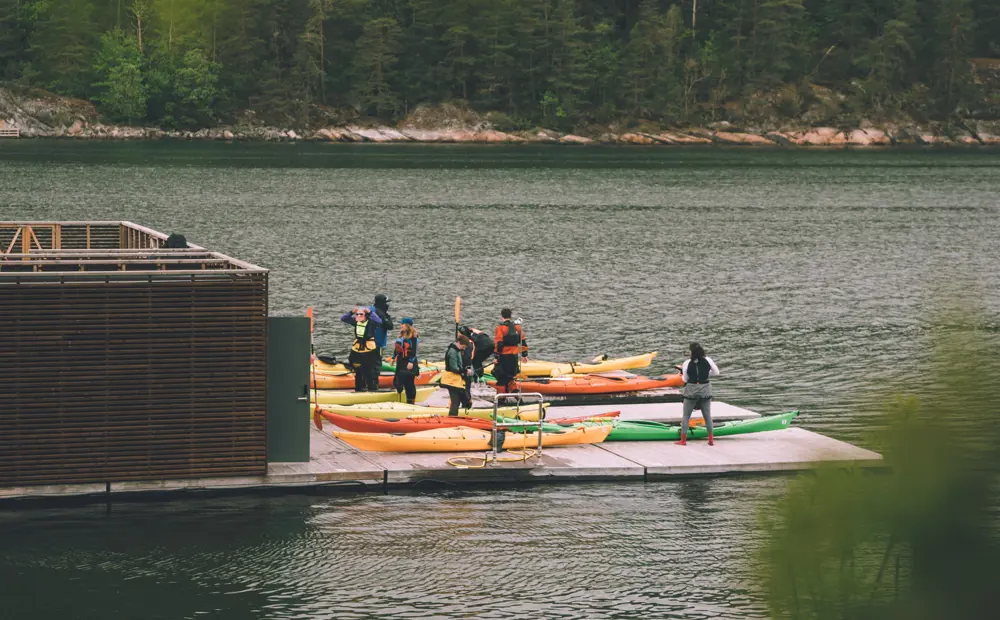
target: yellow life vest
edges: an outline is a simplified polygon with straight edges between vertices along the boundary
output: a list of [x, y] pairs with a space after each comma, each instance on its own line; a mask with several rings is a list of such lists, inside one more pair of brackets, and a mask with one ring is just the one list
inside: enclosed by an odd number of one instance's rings
[[365, 339], [365, 334], [367, 330], [368, 320], [355, 323], [355, 340], [352, 346], [352, 350], [359, 353], [371, 351], [376, 349], [374, 338]]
[[465, 381], [461, 374], [450, 371], [444, 371], [441, 375], [440, 382], [441, 384], [458, 388], [463, 389], [465, 388]]

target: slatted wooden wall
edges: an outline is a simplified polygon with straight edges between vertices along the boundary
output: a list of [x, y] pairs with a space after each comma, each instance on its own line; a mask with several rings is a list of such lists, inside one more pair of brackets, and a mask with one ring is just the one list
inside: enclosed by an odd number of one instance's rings
[[0, 278], [0, 486], [124, 481], [265, 474], [266, 470], [266, 367], [267, 273], [230, 271], [188, 275], [104, 275], [80, 278], [33, 276]]

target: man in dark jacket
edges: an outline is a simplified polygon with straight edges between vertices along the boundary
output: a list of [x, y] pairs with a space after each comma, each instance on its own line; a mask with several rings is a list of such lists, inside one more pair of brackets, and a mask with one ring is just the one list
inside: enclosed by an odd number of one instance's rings
[[377, 315], [381, 321], [375, 332], [375, 342], [377, 349], [377, 355], [379, 362], [374, 365], [371, 374], [368, 378], [368, 385], [369, 391], [376, 391], [378, 388], [379, 377], [381, 373], [381, 363], [387, 341], [387, 333], [393, 330], [393, 324], [390, 316], [388, 312], [389, 308], [388, 304], [390, 300], [383, 294], [376, 294], [374, 301], [374, 305], [370, 307], [372, 314]]
[[459, 328], [459, 332], [467, 336], [470, 340], [472, 344], [470, 356], [470, 364], [474, 370], [476, 376], [481, 379], [484, 374], [484, 370], [485, 362], [493, 355], [495, 347], [493, 339], [486, 332], [473, 328], [463, 326]]

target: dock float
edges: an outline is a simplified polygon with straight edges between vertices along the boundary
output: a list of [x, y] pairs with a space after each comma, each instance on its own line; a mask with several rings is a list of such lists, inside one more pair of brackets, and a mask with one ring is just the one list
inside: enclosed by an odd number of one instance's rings
[[[475, 468], [456, 468], [447, 462], [459, 456], [466, 464], [482, 463], [485, 453], [385, 453], [363, 452], [332, 436], [329, 424], [323, 431], [311, 428], [309, 463], [269, 463], [267, 475], [152, 481], [112, 482], [101, 484], [27, 486], [0, 488], [0, 500], [27, 498], [61, 498], [82, 497], [118, 499], [191, 492], [234, 492], [293, 491], [308, 488], [331, 489], [387, 490], [434, 482], [453, 486], [502, 483], [594, 481], [639, 482], [688, 477], [806, 470], [823, 465], [870, 468], [885, 467], [880, 454], [796, 426], [783, 430], [719, 438], [711, 448], [705, 441], [691, 440], [687, 446], [677, 446], [670, 442], [613, 442], [544, 449], [542, 457]], [[715, 403], [722, 417], [733, 419], [759, 415], [754, 412], [722, 403]], [[655, 404], [663, 420], [674, 418], [673, 404]], [[579, 408], [557, 408], [561, 416], [580, 415]], [[649, 414], [632, 411], [631, 415]]]

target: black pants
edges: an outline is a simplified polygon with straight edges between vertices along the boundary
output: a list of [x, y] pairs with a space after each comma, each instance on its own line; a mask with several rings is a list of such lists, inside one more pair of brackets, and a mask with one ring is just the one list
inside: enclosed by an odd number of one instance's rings
[[504, 354], [498, 356], [496, 365], [494, 368], [494, 376], [496, 377], [498, 384], [507, 388], [519, 372], [519, 354]]
[[377, 391], [379, 388], [379, 380], [381, 373], [381, 368], [383, 349], [380, 347], [375, 349], [374, 353], [372, 354], [373, 360], [368, 376], [368, 391]]
[[450, 398], [449, 416], [457, 416], [460, 405], [465, 408], [470, 408], [472, 405], [471, 399], [467, 390], [448, 385], [446, 385]]
[[406, 402], [412, 404], [415, 402], [416, 391], [415, 382], [415, 375], [407, 372], [397, 372], [394, 377], [394, 386], [398, 394], [401, 393], [405, 390], [406, 396]]
[[375, 351], [370, 351], [363, 353], [351, 352], [351, 363], [355, 373], [355, 392], [362, 392], [373, 391], [377, 390], [377, 377], [374, 388], [371, 387], [371, 381], [372, 369], [374, 368], [376, 372], [380, 371], [380, 358]]

